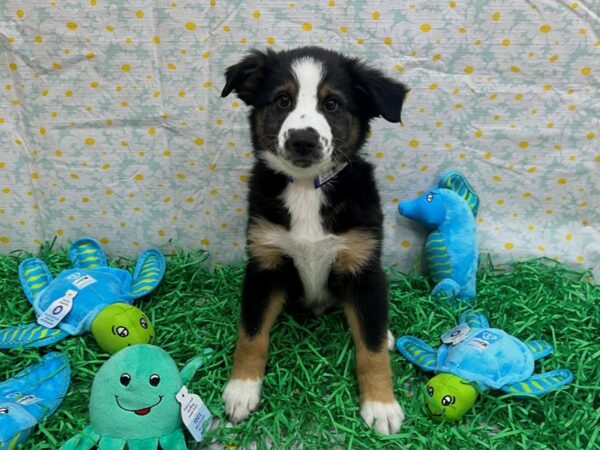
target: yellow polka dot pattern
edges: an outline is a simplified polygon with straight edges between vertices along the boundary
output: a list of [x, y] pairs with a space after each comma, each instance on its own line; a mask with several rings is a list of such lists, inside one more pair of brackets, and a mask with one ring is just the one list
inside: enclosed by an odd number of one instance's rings
[[38, 243], [58, 235], [61, 242], [87, 233], [103, 240], [109, 250], [135, 254], [146, 246], [208, 248], [215, 261], [225, 262], [244, 258], [245, 200], [253, 156], [246, 124], [247, 108], [238, 98], [220, 99], [224, 69], [253, 47], [281, 49], [299, 45], [322, 45], [360, 57], [412, 88], [402, 111], [403, 125], [374, 121], [365, 153], [375, 165], [385, 212], [385, 263], [408, 269], [421, 250], [421, 235], [414, 234], [396, 214], [397, 202], [430, 188], [443, 168], [463, 170], [483, 198], [479, 223], [481, 250], [500, 260], [547, 255], [576, 266], [600, 270], [600, 207], [596, 193], [600, 191], [600, 123], [589, 118], [600, 117], [598, 88], [600, 43], [592, 31], [599, 26], [586, 8], [537, 1], [535, 8], [525, 2], [507, 9], [497, 2], [484, 2], [476, 9], [461, 1], [401, 2], [320, 2], [260, 2], [176, 1], [157, 7], [147, 2], [120, 3], [117, 14], [109, 14], [94, 0], [74, 9], [57, 2], [9, 2], [4, 14], [17, 24], [6, 37], [5, 82], [0, 87], [0, 193], [0, 253], [23, 247], [34, 251]]

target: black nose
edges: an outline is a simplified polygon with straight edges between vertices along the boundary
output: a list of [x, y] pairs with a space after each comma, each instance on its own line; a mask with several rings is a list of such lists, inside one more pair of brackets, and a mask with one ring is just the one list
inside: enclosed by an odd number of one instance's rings
[[285, 146], [288, 151], [300, 156], [307, 156], [316, 152], [320, 147], [319, 136], [316, 130], [312, 128], [305, 128], [307, 129], [295, 130], [289, 130]]

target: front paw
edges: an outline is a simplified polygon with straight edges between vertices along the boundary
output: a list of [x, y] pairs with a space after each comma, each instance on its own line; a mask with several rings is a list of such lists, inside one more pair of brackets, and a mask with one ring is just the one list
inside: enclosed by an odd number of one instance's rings
[[404, 413], [397, 401], [386, 403], [374, 401], [364, 401], [361, 405], [360, 414], [368, 426], [373, 428], [379, 433], [388, 435], [397, 433], [400, 429], [405, 417]]
[[247, 380], [231, 379], [228, 383], [223, 393], [224, 409], [231, 423], [236, 424], [248, 418], [249, 414], [257, 408], [259, 403], [262, 379], [252, 380]]

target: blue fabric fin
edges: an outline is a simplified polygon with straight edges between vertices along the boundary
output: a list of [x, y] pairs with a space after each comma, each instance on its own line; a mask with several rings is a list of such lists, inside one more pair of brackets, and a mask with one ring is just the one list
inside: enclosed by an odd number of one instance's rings
[[72, 263], [73, 267], [88, 270], [107, 266], [106, 256], [100, 244], [96, 240], [86, 237], [77, 240], [72, 243], [69, 252], [69, 256]]
[[24, 292], [30, 303], [33, 304], [36, 297], [49, 285], [53, 278], [46, 264], [40, 258], [29, 258], [22, 261], [19, 266], [19, 278]]
[[449, 278], [445, 278], [440, 281], [439, 282], [432, 291], [432, 296], [444, 295], [450, 298], [453, 298], [459, 295], [461, 289], [459, 284], [455, 281]]
[[4, 413], [0, 415], [0, 449], [10, 449], [17, 448], [27, 437], [32, 428], [56, 410], [65, 396], [70, 383], [70, 368], [68, 360], [63, 354], [54, 352], [44, 356], [40, 362], [31, 365], [10, 379], [0, 383], [0, 405]]
[[36, 323], [31, 324], [21, 325], [0, 330], [0, 349], [23, 348], [35, 348], [48, 346], [58, 342], [70, 335], [59, 328], [47, 328]]
[[165, 259], [162, 253], [156, 249], [148, 249], [141, 254], [136, 264], [134, 272], [132, 284], [130, 290], [130, 295], [135, 299], [148, 294], [156, 288], [164, 276], [165, 268]]
[[553, 347], [545, 341], [538, 340], [533, 341], [529, 341], [524, 344], [530, 349], [533, 354], [534, 360], [540, 359], [553, 353]]
[[550, 391], [554, 390], [571, 382], [573, 378], [572, 373], [566, 369], [559, 369], [550, 372], [534, 375], [522, 382], [506, 385], [501, 388], [504, 392], [526, 397], [529, 396], [540, 396]]
[[482, 314], [474, 310], [470, 309], [463, 312], [460, 316], [459, 323], [465, 323], [471, 328], [489, 328], [489, 324], [487, 318]]
[[397, 348], [400, 353], [413, 364], [425, 371], [433, 371], [436, 366], [436, 351], [431, 347], [416, 337], [410, 336], [403, 336], [398, 339], [396, 343]]
[[461, 173], [457, 171], [448, 171], [441, 175], [438, 185], [439, 188], [443, 188], [450, 189], [463, 198], [470, 208], [475, 218], [478, 212], [480, 201], [479, 197], [476, 192]]

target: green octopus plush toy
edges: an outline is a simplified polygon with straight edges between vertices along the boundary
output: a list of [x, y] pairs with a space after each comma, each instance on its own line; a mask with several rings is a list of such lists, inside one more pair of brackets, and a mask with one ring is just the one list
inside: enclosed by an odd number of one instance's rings
[[154, 449], [183, 450], [187, 449], [182, 426], [181, 406], [176, 398], [188, 390], [182, 389], [195, 373], [210, 357], [212, 350], [208, 349], [188, 363], [181, 372], [170, 355], [159, 347], [147, 344], [140, 344], [128, 347], [116, 353], [100, 368], [93, 382], [89, 406], [90, 425], [62, 445], [61, 450], [88, 450], [94, 448], [102, 450], [150, 450]]

